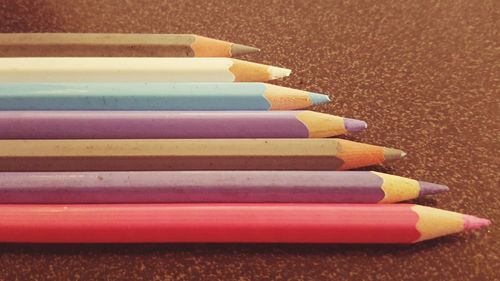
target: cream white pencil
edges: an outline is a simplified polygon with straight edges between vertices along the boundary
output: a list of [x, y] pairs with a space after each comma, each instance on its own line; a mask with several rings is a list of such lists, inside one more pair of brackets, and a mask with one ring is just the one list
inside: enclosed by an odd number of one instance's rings
[[133, 58], [111, 57], [99, 58], [93, 57], [89, 58], [73, 57], [28, 57], [24, 58], [0, 58], [0, 82], [263, 82], [288, 76], [292, 70], [228, 58]]

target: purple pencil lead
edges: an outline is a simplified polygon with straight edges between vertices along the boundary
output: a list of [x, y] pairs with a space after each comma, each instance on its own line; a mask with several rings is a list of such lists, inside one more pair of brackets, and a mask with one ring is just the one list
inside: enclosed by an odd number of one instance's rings
[[353, 133], [354, 132], [358, 132], [366, 129], [368, 125], [367, 124], [367, 123], [361, 120], [352, 119], [348, 118], [344, 118], [344, 123], [345, 129], [349, 132]]
[[429, 195], [434, 194], [445, 192], [449, 190], [449, 188], [448, 187], [444, 185], [427, 182], [423, 181], [419, 181], [420, 187], [420, 192], [419, 196]]

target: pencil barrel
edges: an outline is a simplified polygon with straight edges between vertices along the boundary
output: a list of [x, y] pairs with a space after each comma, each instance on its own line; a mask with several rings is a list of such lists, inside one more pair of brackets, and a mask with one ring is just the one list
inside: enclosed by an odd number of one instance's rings
[[[215, 138], [294, 138], [329, 137], [348, 133], [344, 122], [344, 118], [331, 115], [304, 111], [254, 112], [247, 111], [243, 112], [232, 111], [218, 112], [211, 111], [201, 112], [129, 111], [7, 111], [0, 112], [0, 139], [126, 139]], [[300, 118], [304, 115], [308, 116], [305, 122]]]
[[253, 202], [257, 203], [268, 202], [302, 202], [377, 203], [385, 197], [382, 187], [383, 179], [375, 174], [370, 172], [270, 171], [183, 171], [175, 172], [161, 171], [133, 172], [126, 172], [50, 172], [4, 173], [0, 174], [0, 203], [157, 203], [198, 203], [209, 202], [220, 203]]
[[14, 82], [27, 83], [68, 82], [72, 83], [87, 82], [106, 82], [127, 83], [136, 82], [140, 83], [149, 82], [263, 82], [288, 76], [291, 70], [228, 58], [167, 58], [149, 57], [145, 58], [117, 57], [94, 57], [88, 58], [50, 57], [24, 58], [0, 58], [0, 82], [16, 83]]
[[380, 164], [385, 161], [385, 148], [377, 146], [337, 139], [172, 139], [168, 140], [162, 139], [152, 140], [142, 139], [140, 140], [0, 140], [0, 171], [112, 171], [183, 170], [342, 170]]
[[4, 83], [0, 84], [0, 110], [12, 111], [19, 110], [83, 110], [102, 111], [111, 110], [158, 111], [163, 110], [180, 111], [249, 110], [283, 110], [300, 109], [314, 105], [329, 102], [328, 96], [264, 83], [245, 83], [240, 83]]
[[[0, 242], [97, 243], [183, 242], [262, 243], [413, 243], [419, 240], [422, 236], [417, 226], [420, 220], [418, 209], [412, 209], [416, 205], [406, 204], [383, 205], [367, 204], [132, 204], [117, 204], [75, 205], [0, 205], [0, 225], [3, 229], [0, 233]], [[453, 218], [440, 217], [441, 210], [430, 208], [432, 213], [424, 213], [440, 224], [441, 235], [450, 234], [463, 230], [464, 219], [461, 214], [454, 213]], [[452, 229], [446, 229], [450, 222]]]
[[189, 34], [129, 34], [107, 33], [5, 33], [0, 35], [0, 57], [225, 57], [256, 52], [257, 48]]

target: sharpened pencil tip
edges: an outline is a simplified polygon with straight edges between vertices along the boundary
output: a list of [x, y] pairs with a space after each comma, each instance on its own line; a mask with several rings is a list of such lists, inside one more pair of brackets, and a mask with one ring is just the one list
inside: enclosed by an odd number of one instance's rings
[[403, 151], [398, 149], [388, 148], [384, 148], [384, 163], [400, 159], [406, 156], [406, 153]]
[[420, 192], [419, 196], [429, 195], [434, 194], [442, 193], [448, 191], [449, 189], [448, 187], [444, 185], [427, 182], [423, 181], [419, 181], [420, 188]]
[[473, 230], [482, 228], [490, 225], [491, 223], [491, 221], [490, 220], [477, 217], [469, 215], [463, 215], [464, 223], [464, 230]]
[[358, 132], [366, 129], [368, 125], [367, 124], [365, 121], [354, 119], [347, 118], [343, 118], [344, 122], [344, 126], [347, 131], [351, 133]]
[[271, 78], [270, 76], [271, 81], [273, 79], [277, 79], [289, 76], [291, 72], [291, 70], [289, 69], [270, 66], [268, 69], [268, 73], [269, 71]]
[[327, 95], [323, 94], [309, 92], [309, 96], [311, 100], [312, 104], [313, 105], [317, 105], [327, 103], [331, 101], [330, 99]]
[[261, 50], [258, 48], [253, 47], [245, 45], [239, 44], [232, 44], [231, 47], [231, 55], [241, 55], [258, 52]]

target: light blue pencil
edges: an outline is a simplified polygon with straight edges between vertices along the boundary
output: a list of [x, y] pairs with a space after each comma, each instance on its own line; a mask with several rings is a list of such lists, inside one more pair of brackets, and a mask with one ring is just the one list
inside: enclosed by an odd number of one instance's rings
[[0, 85], [0, 110], [200, 110], [287, 110], [300, 109], [330, 101], [327, 95], [320, 94], [263, 83], [40, 83], [8, 83]]

